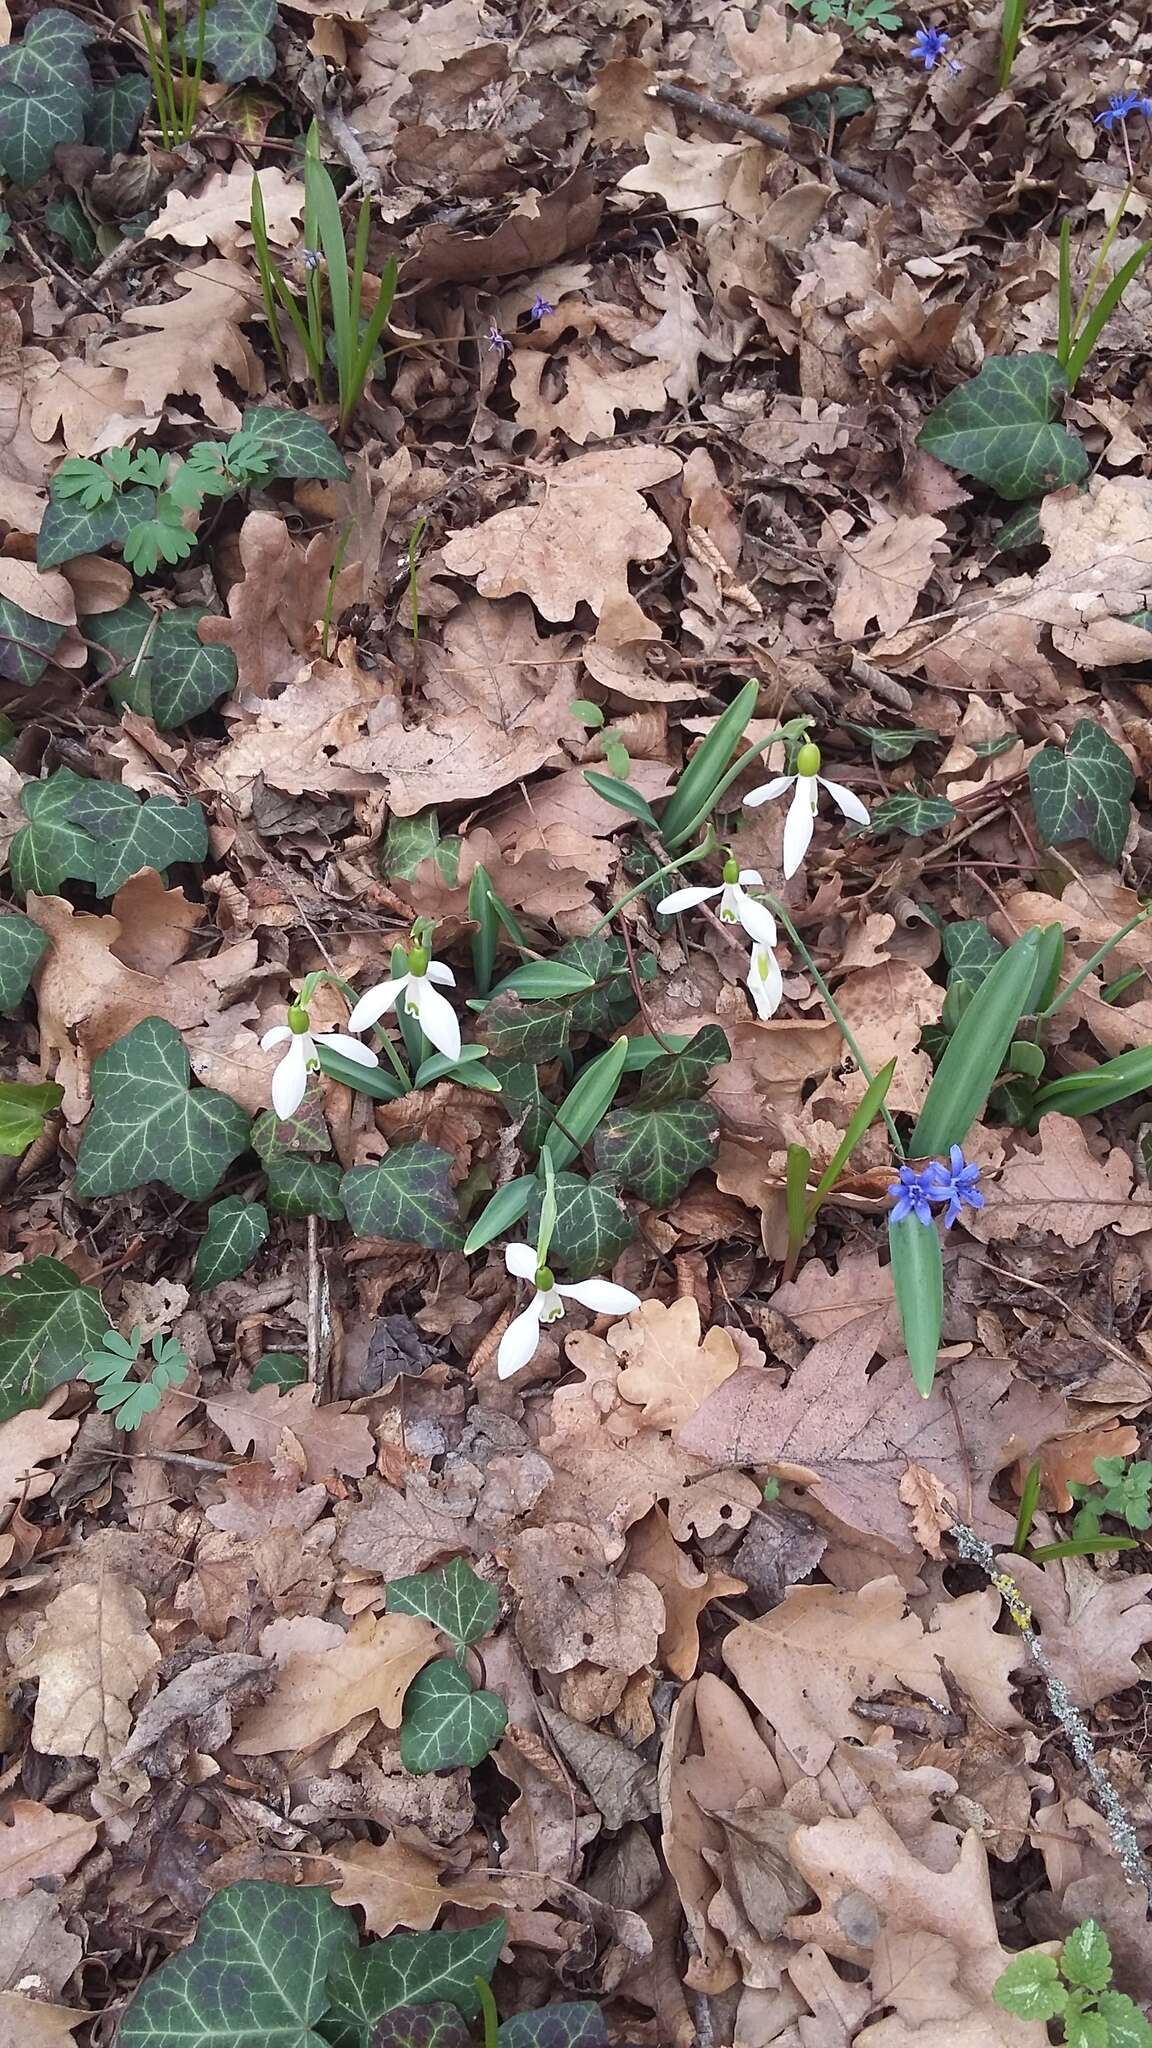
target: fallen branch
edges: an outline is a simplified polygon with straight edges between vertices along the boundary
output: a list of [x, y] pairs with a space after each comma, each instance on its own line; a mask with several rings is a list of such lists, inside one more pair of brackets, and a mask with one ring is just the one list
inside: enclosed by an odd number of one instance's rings
[[[660, 83], [645, 88], [648, 96], [734, 131], [746, 133], [766, 145], [799, 160], [801, 153], [790, 134], [757, 117], [683, 87]], [[874, 179], [830, 155], [820, 161], [836, 178], [841, 186], [879, 205], [890, 204], [889, 196]]]

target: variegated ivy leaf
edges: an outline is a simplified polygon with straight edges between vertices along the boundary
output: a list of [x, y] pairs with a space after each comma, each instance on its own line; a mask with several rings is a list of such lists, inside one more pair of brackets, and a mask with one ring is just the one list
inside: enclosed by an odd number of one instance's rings
[[445, 2001], [425, 2006], [407, 2006], [397, 2007], [382, 2017], [374, 2030], [372, 2048], [472, 2048], [471, 2035], [458, 2011]]
[[380, 1237], [437, 1250], [460, 1249], [465, 1241], [458, 1203], [450, 1178], [453, 1161], [450, 1154], [422, 1141], [394, 1147], [378, 1166], [354, 1168], [343, 1175], [342, 1192], [347, 1218], [358, 1237]]
[[[576, 1173], [561, 1172], [555, 1176], [556, 1218], [548, 1259], [564, 1271], [565, 1277], [576, 1280], [609, 1273], [618, 1255], [636, 1234], [636, 1223], [609, 1177], [600, 1174], [588, 1179]], [[535, 1244], [539, 1228], [542, 1190], [538, 1183], [534, 1185], [526, 1216], [525, 1235]]]
[[0, 51], [0, 172], [17, 186], [28, 187], [49, 170], [56, 145], [83, 140], [86, 115], [93, 99], [93, 82], [84, 50], [96, 37], [91, 27], [70, 13], [51, 7], [32, 12], [22, 40]]
[[191, 1089], [188, 1057], [180, 1033], [164, 1020], [149, 1017], [99, 1055], [92, 1067], [93, 1107], [81, 1136], [74, 1187], [80, 1196], [110, 1195], [157, 1180], [190, 1199], [201, 1199], [211, 1192], [234, 1159], [249, 1146], [249, 1117], [237, 1103], [211, 1089]]
[[480, 1577], [464, 1559], [457, 1557], [447, 1564], [432, 1570], [392, 1579], [386, 1584], [387, 1611], [415, 1615], [432, 1621], [461, 1649], [478, 1641], [493, 1629], [499, 1612], [499, 1597], [496, 1587]]
[[955, 806], [948, 799], [928, 794], [921, 794], [909, 788], [896, 792], [877, 805], [871, 812], [871, 829], [874, 833], [898, 830], [912, 837], [924, 837], [928, 832], [942, 830], [958, 816]]
[[517, 2014], [500, 2026], [496, 2035], [497, 2048], [608, 2048], [608, 2031], [601, 2009], [597, 2004], [585, 2001], [556, 2003]]
[[152, 92], [151, 81], [141, 72], [129, 72], [111, 84], [97, 89], [87, 116], [86, 135], [88, 143], [104, 150], [109, 157], [132, 149], [143, 117], [151, 104]]
[[208, 1289], [237, 1276], [245, 1270], [268, 1237], [270, 1225], [267, 1210], [261, 1205], [237, 1196], [216, 1203], [209, 1209], [206, 1229], [197, 1249], [193, 1275], [194, 1286], [201, 1289]]
[[335, 443], [319, 421], [304, 413], [277, 406], [260, 406], [248, 410], [243, 414], [242, 431], [256, 436], [259, 443], [272, 457], [271, 475], [285, 479], [346, 480], [349, 474], [346, 461]]
[[100, 651], [97, 656], [113, 700], [151, 719], [160, 730], [168, 730], [203, 713], [236, 686], [237, 663], [231, 648], [202, 644], [197, 627], [206, 610], [200, 605], [156, 612], [140, 597], [134, 594], [122, 608], [83, 621], [85, 635]]
[[657, 1107], [611, 1108], [596, 1132], [594, 1150], [597, 1165], [625, 1188], [657, 1208], [666, 1207], [698, 1171], [713, 1162], [719, 1128], [717, 1115], [707, 1103], [687, 1100], [669, 1102]]
[[40, 679], [65, 630], [62, 625], [35, 617], [9, 599], [0, 596], [0, 678], [30, 686]]
[[98, 1292], [82, 1284], [65, 1265], [47, 1256], [34, 1259], [0, 1277], [0, 1422], [27, 1408], [40, 1406], [49, 1390], [79, 1373], [89, 1349], [99, 1345], [110, 1324]]
[[276, 1151], [265, 1161], [268, 1205], [279, 1214], [293, 1219], [314, 1215], [329, 1221], [343, 1222], [345, 1213], [341, 1192], [342, 1170], [336, 1162], [322, 1161], [292, 1151]]
[[27, 917], [17, 912], [0, 913], [0, 1012], [11, 1012], [24, 996], [36, 967], [48, 943], [47, 935]]
[[153, 518], [157, 495], [150, 489], [138, 487], [114, 495], [105, 503], [86, 511], [78, 498], [51, 497], [37, 538], [37, 564], [42, 570], [82, 555], [120, 548], [127, 537], [137, 526]]
[[220, 80], [232, 84], [247, 80], [267, 81], [275, 70], [275, 50], [270, 38], [277, 19], [275, 0], [218, 0], [207, 14], [204, 37], [204, 60]]
[[1046, 746], [1033, 756], [1028, 773], [1033, 808], [1042, 841], [1050, 846], [1085, 838], [1106, 861], [1117, 862], [1123, 850], [1135, 777], [1126, 755], [1100, 724], [1084, 718], [1075, 725], [1064, 749]]
[[1026, 499], [1077, 482], [1087, 475], [1091, 463], [1085, 447], [1055, 419], [1068, 388], [1060, 362], [1043, 352], [988, 357], [975, 377], [956, 387], [928, 417], [919, 435], [919, 445], [946, 465], [989, 486], [1007, 500]]
[[425, 2005], [448, 2001], [467, 2019], [476, 2015], [480, 2006], [475, 1980], [489, 1981], [507, 1935], [507, 1921], [500, 1917], [460, 1931], [394, 1935], [344, 1953], [330, 1973], [328, 1983], [333, 2023], [369, 2031], [384, 2014], [404, 2005]]
[[94, 882], [101, 896], [111, 897], [132, 875], [147, 867], [161, 873], [176, 863], [200, 863], [207, 854], [207, 823], [202, 807], [196, 802], [181, 803], [161, 794], [141, 800], [135, 792], [119, 784], [84, 780], [70, 807], [70, 821], [87, 833], [96, 846]]
[[21, 792], [21, 804], [30, 822], [15, 835], [9, 854], [9, 870], [13, 886], [22, 894], [55, 894], [66, 879], [95, 881], [97, 849], [93, 840], [71, 820], [71, 806], [86, 785], [71, 769], [61, 768], [42, 782], [28, 782]]
[[473, 1767], [481, 1763], [501, 1738], [509, 1721], [506, 1703], [492, 1691], [474, 1688], [466, 1672], [454, 1660], [440, 1659], [427, 1666], [411, 1683], [405, 1696], [400, 1737], [400, 1757], [407, 1769], [420, 1774], [452, 1767]]

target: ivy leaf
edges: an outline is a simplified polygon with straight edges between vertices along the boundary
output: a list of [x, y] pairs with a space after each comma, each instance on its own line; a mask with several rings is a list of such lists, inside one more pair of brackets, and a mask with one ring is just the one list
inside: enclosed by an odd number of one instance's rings
[[386, 2013], [404, 2005], [449, 2002], [466, 2018], [474, 2017], [480, 2008], [475, 1979], [489, 1980], [507, 1935], [507, 1920], [498, 1918], [462, 1931], [392, 1936], [342, 1955], [330, 1974], [328, 1988], [336, 2020], [350, 2020], [357, 2029], [370, 2028]]
[[133, 72], [120, 77], [111, 84], [97, 89], [88, 112], [86, 124], [86, 139], [92, 146], [102, 148], [109, 157], [131, 150], [144, 115], [151, 104], [152, 92], [151, 82], [143, 73]]
[[882, 763], [894, 763], [906, 759], [918, 744], [938, 741], [939, 735], [926, 728], [889, 728], [857, 723], [846, 719], [841, 721], [847, 731], [863, 739], [870, 747], [876, 760]]
[[472, 2048], [470, 2033], [456, 2008], [444, 2002], [425, 2006], [401, 2006], [384, 2015], [374, 2029], [372, 2048]]
[[593, 2002], [557, 2002], [535, 2010], [519, 2013], [501, 2025], [496, 2036], [497, 2048], [608, 2048], [608, 2032], [600, 2007]]
[[83, 830], [94, 844], [92, 879], [100, 895], [110, 898], [131, 876], [148, 867], [160, 873], [180, 862], [199, 864], [208, 853], [207, 822], [202, 806], [193, 800], [183, 804], [161, 794], [142, 799], [124, 785], [82, 781], [69, 807], [69, 822]]
[[47, 934], [21, 913], [11, 912], [0, 916], [0, 1012], [11, 1012], [22, 1000], [36, 967], [48, 944]]
[[319, 421], [304, 413], [277, 406], [260, 406], [248, 410], [243, 414], [242, 431], [255, 435], [260, 446], [271, 454], [273, 461], [272, 475], [284, 479], [346, 480], [349, 475], [347, 463], [335, 443]]
[[356, 1938], [352, 1916], [334, 1905], [323, 1887], [298, 1887], [243, 1880], [218, 1891], [204, 1908], [194, 1941], [147, 1977], [120, 2020], [119, 2048], [169, 2048], [177, 2040], [187, 2048], [239, 2048], [258, 2041], [261, 2048], [319, 2048], [320, 2037], [313, 2029], [327, 2007], [326, 1977], [336, 1961], [351, 1950]]
[[61, 625], [37, 618], [9, 599], [0, 596], [0, 678], [30, 686], [40, 679], [65, 630]]
[[63, 1097], [63, 1090], [54, 1083], [0, 1083], [0, 1156], [18, 1157], [42, 1135], [47, 1114], [59, 1107]]
[[61, 768], [41, 782], [27, 783], [21, 793], [21, 804], [30, 822], [15, 835], [8, 855], [12, 883], [21, 893], [54, 894], [65, 879], [96, 881], [97, 848], [92, 840], [71, 821], [71, 809], [87, 785], [71, 769]]
[[425, 1667], [411, 1683], [405, 1695], [400, 1740], [400, 1757], [406, 1768], [418, 1774], [456, 1766], [474, 1767], [483, 1761], [503, 1735], [509, 1717], [504, 1701], [494, 1692], [474, 1688], [468, 1676], [453, 1660], [441, 1659]]
[[17, 186], [30, 186], [51, 168], [53, 151], [58, 144], [83, 140], [86, 113], [93, 97], [93, 83], [84, 50], [95, 39], [93, 31], [73, 15], [57, 8], [47, 8], [31, 16], [21, 43], [0, 50], [0, 171]]
[[1033, 808], [1042, 841], [1050, 846], [1085, 838], [1104, 859], [1117, 863], [1124, 846], [1135, 779], [1127, 757], [1101, 726], [1086, 718], [1076, 724], [1063, 750], [1048, 745], [1033, 756], [1028, 773]]
[[101, 1053], [92, 1065], [93, 1106], [83, 1132], [78, 1153], [75, 1186], [79, 1196], [115, 1195], [156, 1180], [191, 1199], [202, 1199], [212, 1191], [231, 1162], [249, 1146], [249, 1118], [239, 1105], [215, 1090], [189, 1088], [189, 1059], [179, 1032], [163, 1019], [147, 1018]]
[[596, 1132], [593, 1149], [598, 1167], [655, 1207], [664, 1207], [687, 1185], [693, 1174], [713, 1161], [719, 1129], [718, 1117], [707, 1103], [681, 1100], [656, 1109], [611, 1109]]
[[948, 984], [950, 988], [957, 985], [974, 990], [980, 986], [1005, 949], [980, 919], [956, 921], [944, 927], [942, 937], [944, 957], [949, 969]]
[[271, 78], [275, 69], [275, 49], [269, 38], [277, 19], [275, 0], [219, 0], [206, 16], [204, 39], [204, 60], [214, 71], [218, 79], [230, 84], [252, 79], [263, 82]]
[[[587, 993], [573, 998], [571, 1006], [571, 1022], [573, 1031], [611, 1037], [619, 1026], [635, 1014], [637, 1003], [627, 971], [627, 956], [621, 943], [600, 937], [587, 937], [571, 941], [551, 956], [555, 962], [569, 965], [587, 974], [597, 985]], [[651, 980], [656, 972], [656, 963], [648, 954], [636, 960], [640, 980]]]
[[116, 611], [83, 620], [85, 635], [100, 651], [96, 658], [107, 679], [109, 691], [118, 708], [125, 706], [152, 720], [160, 730], [168, 730], [199, 715], [236, 687], [237, 661], [230, 647], [205, 645], [198, 636], [198, 623], [207, 613], [201, 605], [157, 612], [136, 594]]
[[68, 193], [44, 207], [44, 222], [48, 229], [66, 243], [78, 268], [89, 273], [96, 268], [100, 259], [99, 246], [89, 219], [76, 196]]
[[559, 1056], [567, 1049], [571, 1031], [571, 1000], [524, 1003], [514, 992], [495, 997], [481, 1012], [477, 1020], [477, 1033], [494, 1058], [535, 1065]]
[[461, 840], [457, 833], [442, 839], [437, 811], [431, 810], [406, 818], [391, 818], [383, 845], [381, 867], [390, 877], [408, 880], [413, 879], [424, 860], [434, 856], [441, 878], [449, 889], [457, 886]]
[[648, 1108], [689, 1098], [699, 1097], [709, 1086], [712, 1068], [729, 1063], [731, 1050], [725, 1034], [719, 1026], [707, 1026], [698, 1031], [680, 1052], [659, 1057], [650, 1064], [645, 1071], [636, 1106]]
[[[574, 1280], [607, 1273], [623, 1249], [636, 1235], [636, 1224], [611, 1181], [601, 1175], [588, 1179], [569, 1172], [555, 1175], [556, 1219], [549, 1256], [563, 1266]], [[527, 1235], [534, 1243], [539, 1229], [542, 1190], [535, 1183], [528, 1210]]]
[[437, 1250], [460, 1249], [465, 1242], [458, 1201], [449, 1180], [453, 1162], [450, 1154], [423, 1141], [394, 1147], [379, 1166], [350, 1169], [343, 1177], [342, 1192], [347, 1218], [357, 1236], [385, 1238]]
[[1007, 500], [1023, 499], [1081, 481], [1091, 466], [1084, 446], [1054, 419], [1068, 386], [1058, 360], [1040, 352], [1007, 357], [990, 356], [975, 377], [954, 390], [927, 418], [919, 436], [919, 445], [947, 465], [986, 484]]
[[390, 1580], [386, 1587], [387, 1611], [418, 1616], [430, 1620], [461, 1649], [479, 1640], [493, 1629], [499, 1612], [499, 1596], [496, 1588], [478, 1575], [464, 1559], [458, 1557], [436, 1569]]
[[945, 798], [919, 794], [911, 790], [903, 790], [894, 793], [873, 809], [871, 816], [871, 831], [876, 832], [898, 830], [912, 837], [922, 837], [931, 831], [942, 830], [958, 816], [955, 806]]
[[27, 1408], [40, 1406], [49, 1390], [79, 1373], [89, 1351], [98, 1347], [110, 1323], [99, 1295], [57, 1260], [44, 1255], [0, 1277], [0, 1422]]
[[320, 1161], [291, 1151], [277, 1151], [265, 1162], [268, 1204], [276, 1212], [292, 1219], [315, 1215], [329, 1221], [343, 1222], [345, 1213], [341, 1192], [342, 1170], [336, 1162]]
[[491, 1061], [487, 1071], [499, 1085], [508, 1114], [518, 1123], [520, 1148], [531, 1154], [537, 1151], [554, 1116], [554, 1106], [542, 1092], [538, 1065], [529, 1062]]
[[37, 566], [44, 570], [82, 555], [120, 548], [130, 532], [142, 522], [151, 519], [155, 511], [156, 495], [151, 489], [139, 487], [116, 494], [106, 503], [87, 511], [79, 499], [51, 497], [37, 537]]
[[307, 1379], [307, 1369], [303, 1359], [297, 1355], [284, 1352], [269, 1352], [261, 1355], [249, 1378], [248, 1392], [256, 1392], [260, 1386], [271, 1384], [285, 1390], [305, 1383]]
[[237, 1276], [244, 1271], [268, 1237], [270, 1225], [267, 1210], [260, 1204], [238, 1197], [231, 1197], [213, 1205], [208, 1212], [207, 1227], [198, 1247], [192, 1280], [197, 1288], [206, 1289]]
[[1057, 1960], [1053, 1957], [1029, 1951], [1015, 1957], [997, 1979], [993, 1989], [994, 2001], [1004, 2010], [1022, 2019], [1045, 2021], [1055, 2017], [1064, 2010], [1069, 1995], [1061, 1982]]

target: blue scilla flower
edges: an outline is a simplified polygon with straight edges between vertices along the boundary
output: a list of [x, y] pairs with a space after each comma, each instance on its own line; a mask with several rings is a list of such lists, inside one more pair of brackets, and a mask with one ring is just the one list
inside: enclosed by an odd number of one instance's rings
[[1124, 93], [1110, 95], [1106, 108], [1094, 117], [1094, 124], [1103, 127], [1108, 133], [1124, 123], [1131, 114], [1140, 114], [1147, 120], [1152, 114], [1152, 99], [1134, 90]]
[[529, 317], [534, 321], [539, 321], [555, 312], [556, 308], [541, 295], [537, 294], [529, 310]]
[[935, 1160], [925, 1171], [931, 1182], [930, 1200], [944, 1205], [943, 1227], [948, 1230], [959, 1218], [964, 1207], [979, 1211], [985, 1206], [985, 1198], [977, 1186], [981, 1170], [978, 1164], [967, 1162], [961, 1146], [954, 1144], [950, 1149], [948, 1167]]
[[945, 55], [951, 40], [950, 34], [942, 30], [922, 26], [917, 32], [910, 47], [909, 54], [913, 61], [922, 65], [926, 71], [932, 70]]
[[921, 1224], [930, 1225], [933, 1220], [931, 1202], [937, 1198], [936, 1185], [932, 1177], [932, 1166], [917, 1170], [904, 1164], [899, 1169], [898, 1180], [888, 1186], [888, 1194], [895, 1202], [889, 1219], [896, 1224], [913, 1215]]

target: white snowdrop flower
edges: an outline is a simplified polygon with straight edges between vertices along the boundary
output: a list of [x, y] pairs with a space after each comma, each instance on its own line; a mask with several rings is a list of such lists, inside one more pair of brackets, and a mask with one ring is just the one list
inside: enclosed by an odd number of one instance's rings
[[285, 1048], [274, 1072], [271, 1089], [272, 1106], [277, 1117], [283, 1121], [294, 1115], [305, 1096], [309, 1073], [321, 1071], [316, 1046], [322, 1045], [365, 1067], [375, 1067], [378, 1063], [377, 1054], [359, 1040], [344, 1033], [311, 1032], [308, 1010], [297, 1006], [289, 1007], [286, 1023], [272, 1028], [262, 1036], [260, 1043], [262, 1050], [271, 1050], [280, 1045]]
[[771, 946], [753, 944], [746, 980], [746, 984], [759, 1018], [765, 1022], [774, 1015], [784, 997], [781, 971]]
[[639, 1308], [641, 1299], [629, 1290], [599, 1278], [562, 1285], [556, 1283], [550, 1269], [540, 1264], [536, 1248], [520, 1242], [505, 1247], [506, 1268], [514, 1277], [531, 1282], [535, 1291], [531, 1303], [512, 1320], [500, 1341], [497, 1360], [498, 1377], [508, 1378], [528, 1364], [538, 1348], [541, 1326], [561, 1319], [565, 1315], [564, 1302], [568, 1298], [597, 1313], [619, 1316]]
[[767, 907], [746, 894], [746, 887], [762, 885], [761, 873], [753, 869], [741, 870], [732, 858], [724, 862], [722, 884], [708, 887], [691, 887], [678, 890], [662, 900], [657, 907], [661, 913], [673, 914], [688, 910], [716, 897], [720, 897], [719, 918], [726, 925], [739, 925], [754, 942], [771, 947], [776, 944], [777, 932], [775, 920]]
[[437, 1051], [454, 1061], [459, 1059], [461, 1048], [460, 1025], [451, 1005], [435, 984], [455, 987], [455, 975], [449, 967], [431, 959], [425, 946], [415, 946], [408, 952], [408, 973], [388, 979], [368, 990], [355, 1005], [349, 1020], [350, 1030], [362, 1031], [377, 1023], [381, 1016], [402, 1002], [405, 1009], [417, 1019], [426, 1036]]
[[776, 777], [748, 793], [743, 802], [752, 807], [774, 799], [794, 785], [794, 793], [785, 825], [783, 845], [783, 871], [785, 878], [791, 878], [802, 864], [812, 839], [820, 789], [824, 789], [844, 816], [864, 826], [870, 822], [869, 811], [853, 791], [820, 775], [821, 753], [815, 744], [807, 742], [798, 749], [795, 774]]

